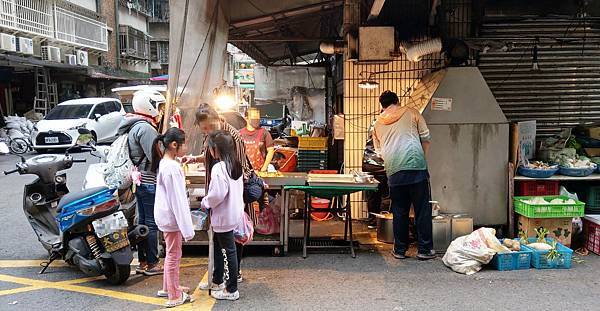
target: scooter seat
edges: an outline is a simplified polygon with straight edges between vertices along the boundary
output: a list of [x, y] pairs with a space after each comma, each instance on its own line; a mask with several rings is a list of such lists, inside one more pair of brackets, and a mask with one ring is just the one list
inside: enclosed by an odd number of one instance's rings
[[90, 196], [94, 194], [108, 189], [108, 187], [104, 186], [100, 187], [98, 187], [87, 189], [82, 191], [69, 193], [61, 198], [57, 207], [60, 211], [66, 205], [70, 203]]

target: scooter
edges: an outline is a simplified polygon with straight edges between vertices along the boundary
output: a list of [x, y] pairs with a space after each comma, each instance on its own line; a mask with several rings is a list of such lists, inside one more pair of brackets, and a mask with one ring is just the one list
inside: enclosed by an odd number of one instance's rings
[[[125, 282], [130, 276], [131, 263], [133, 259], [131, 244], [145, 238], [149, 229], [142, 225], [132, 227], [133, 219], [128, 219], [121, 209], [120, 201], [114, 190], [104, 187], [96, 187], [70, 194], [67, 185], [67, 174], [58, 172], [72, 168], [73, 163], [85, 163], [85, 159], [74, 159], [69, 153], [69, 148], [64, 155], [41, 155], [26, 160], [22, 157], [15, 170], [3, 172], [7, 175], [15, 173], [22, 175], [35, 175], [39, 178], [24, 186], [23, 201], [23, 210], [39, 241], [49, 254], [49, 260], [44, 264], [40, 274], [45, 272], [51, 263], [58, 259], [63, 259], [68, 263], [78, 266], [80, 270], [89, 275], [104, 275], [109, 283], [117, 285]], [[83, 150], [93, 150], [94, 146], [83, 146], [78, 143], [77, 147]], [[79, 133], [84, 137], [87, 130], [81, 129]]]

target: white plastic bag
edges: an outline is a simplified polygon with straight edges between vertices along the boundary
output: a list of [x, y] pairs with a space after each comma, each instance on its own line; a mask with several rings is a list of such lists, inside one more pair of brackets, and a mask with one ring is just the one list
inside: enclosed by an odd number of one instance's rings
[[483, 265], [489, 263], [492, 259], [501, 245], [495, 235], [495, 230], [490, 228], [480, 228], [469, 235], [460, 237], [454, 240], [450, 245], [442, 259], [445, 265], [451, 268], [453, 271], [469, 275], [473, 274], [481, 269]]

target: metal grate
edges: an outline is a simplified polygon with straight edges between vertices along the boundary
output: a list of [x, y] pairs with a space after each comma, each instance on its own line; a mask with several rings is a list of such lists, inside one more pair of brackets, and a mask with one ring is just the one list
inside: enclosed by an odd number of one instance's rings
[[108, 51], [108, 31], [107, 24], [69, 11], [59, 7], [55, 7], [56, 38], [59, 40], [75, 44], [86, 47], [97, 49], [104, 51]]
[[[504, 46], [507, 51], [495, 49], [480, 55], [479, 68], [508, 119], [513, 122], [529, 120], [537, 120], [538, 138], [558, 133], [560, 129], [588, 123], [600, 121], [600, 30], [598, 21], [593, 22], [582, 18], [565, 19], [553, 18], [538, 18], [516, 21], [489, 21], [483, 24], [480, 39], [499, 46]], [[540, 70], [534, 70], [534, 46], [537, 46], [537, 64]]]
[[[352, 170], [361, 170], [363, 153], [368, 134], [369, 127], [379, 113], [381, 108], [378, 99], [381, 92], [388, 90], [395, 91], [404, 103], [408, 100], [410, 91], [422, 77], [432, 69], [440, 68], [443, 63], [440, 54], [427, 56], [422, 61], [415, 63], [409, 61], [402, 57], [385, 64], [379, 64], [357, 63], [349, 60], [344, 63], [344, 101], [345, 129], [344, 152], [344, 160], [346, 173]], [[356, 193], [351, 196], [353, 218], [368, 218], [368, 212], [364, 202], [363, 193]], [[375, 90], [360, 89], [357, 84], [366, 77], [360, 72], [371, 72], [375, 73], [384, 71], [389, 73], [376, 74], [375, 78], [379, 83], [379, 88]]]
[[132, 27], [124, 25], [120, 25], [119, 30], [120, 45], [121, 49], [121, 54], [127, 57], [141, 59], [149, 60], [149, 36], [143, 32]]
[[15, 30], [27, 32], [45, 37], [53, 37], [54, 23], [52, 15], [52, 1], [40, 0], [0, 0], [0, 26]]

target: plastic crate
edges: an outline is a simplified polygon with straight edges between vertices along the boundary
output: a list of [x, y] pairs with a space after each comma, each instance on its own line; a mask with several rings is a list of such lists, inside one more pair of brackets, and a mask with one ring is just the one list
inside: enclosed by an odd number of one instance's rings
[[586, 202], [586, 208], [593, 209], [600, 209], [600, 186], [590, 186], [588, 189], [587, 193]]
[[[533, 252], [528, 248], [522, 248], [521, 251], [516, 252], [504, 253], [497, 253], [492, 259], [491, 263], [497, 270], [502, 271], [518, 270], [527, 269], [531, 268], [531, 257]], [[504, 241], [502, 239], [500, 242]]]
[[305, 150], [327, 150], [328, 148], [328, 137], [299, 137], [298, 149]]
[[[514, 204], [515, 212], [521, 215], [531, 218], [555, 218], [578, 217], [584, 216], [585, 207], [585, 203], [578, 201], [574, 204], [530, 204], [523, 202], [534, 197], [529, 196], [527, 197], [514, 197]], [[555, 198], [559, 198], [567, 201], [569, 198], [565, 196], [543, 196], [545, 200], [549, 202]]]
[[518, 196], [542, 196], [559, 195], [560, 191], [560, 181], [520, 181], [518, 187]]
[[[546, 256], [549, 251], [541, 251], [525, 246], [521, 246], [528, 250], [532, 251], [532, 255], [531, 266], [537, 269], [570, 269], [571, 267], [572, 258], [573, 250], [557, 242], [557, 252], [562, 255], [554, 261], [549, 261]], [[535, 238], [528, 238], [529, 243], [533, 243], [538, 240]], [[547, 238], [546, 240], [549, 244], [554, 240]]]
[[586, 238], [585, 244], [587, 249], [595, 254], [600, 255], [600, 216], [593, 216], [587, 215], [584, 219], [584, 231]]

